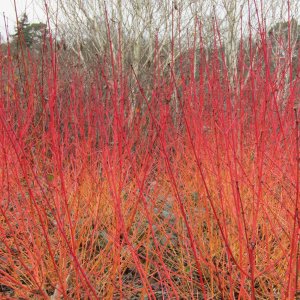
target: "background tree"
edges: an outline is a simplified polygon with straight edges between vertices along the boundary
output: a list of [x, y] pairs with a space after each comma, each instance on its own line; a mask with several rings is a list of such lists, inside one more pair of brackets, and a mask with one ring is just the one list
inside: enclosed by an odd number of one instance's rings
[[[109, 26], [114, 54], [121, 46], [123, 64], [132, 65], [137, 73], [142, 74], [153, 60], [155, 54], [161, 57], [164, 61], [164, 67], [167, 67], [170, 61], [175, 61], [183, 51], [187, 50], [190, 41], [195, 37], [197, 40], [195, 44], [199, 44], [200, 30], [203, 43], [207, 48], [212, 47], [214, 31], [218, 28], [224, 49], [227, 66], [232, 74], [237, 70], [237, 56], [241, 35], [246, 36], [252, 31], [252, 36], [258, 34], [258, 29], [263, 27], [270, 28], [277, 22], [285, 22], [288, 18], [288, 6], [291, 18], [299, 21], [299, 6], [297, 0], [284, 1], [280, 0], [274, 1], [268, 0], [264, 1], [230, 0], [134, 0], [130, 1], [114, 0], [107, 1], [103, 0], [58, 0], [54, 1], [34, 0], [45, 7], [50, 21], [55, 27], [59, 36], [65, 40], [69, 49], [79, 58], [82, 64], [88, 67], [89, 63], [93, 63], [96, 56], [102, 55], [109, 48], [107, 36], [107, 24]], [[155, 49], [155, 39], [159, 40], [159, 49]], [[195, 60], [195, 66], [198, 58], [196, 55]]]
[[29, 23], [28, 21], [28, 17], [26, 13], [23, 13], [20, 19], [18, 20], [17, 25], [15, 32], [12, 36], [12, 45], [17, 45], [17, 47], [19, 47], [21, 42], [25, 47], [26, 47], [31, 49], [36, 48], [42, 44], [43, 39], [44, 35], [47, 31], [47, 28], [46, 24], [39, 22], [41, 23]]

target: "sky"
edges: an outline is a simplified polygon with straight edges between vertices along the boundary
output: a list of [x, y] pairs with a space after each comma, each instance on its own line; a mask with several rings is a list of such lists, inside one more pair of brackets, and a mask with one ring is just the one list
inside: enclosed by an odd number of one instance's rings
[[[37, 22], [45, 22], [46, 18], [45, 17], [45, 13], [43, 12], [43, 8], [42, 1], [34, 0], [15, 0], [17, 8], [17, 12], [19, 17], [25, 12], [27, 13], [30, 23]], [[16, 23], [16, 15], [14, 5], [14, 0], [0, 0], [0, 33], [2, 37], [6, 39], [6, 33], [5, 24], [4, 20], [3, 13], [5, 14], [5, 18], [7, 22], [9, 33], [13, 34]]]

